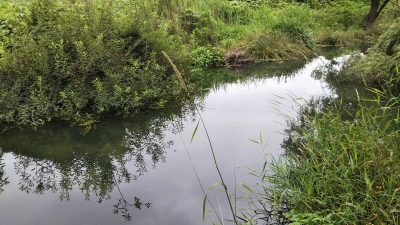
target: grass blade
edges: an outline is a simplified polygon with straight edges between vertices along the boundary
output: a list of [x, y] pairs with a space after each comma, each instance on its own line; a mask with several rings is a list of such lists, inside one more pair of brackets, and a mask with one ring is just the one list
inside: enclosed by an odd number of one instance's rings
[[248, 185], [244, 184], [241, 185], [250, 193], [254, 194], [254, 192]]
[[207, 196], [206, 194], [203, 201], [203, 206], [202, 215], [203, 223], [205, 220], [206, 208], [207, 200]]
[[197, 132], [200, 121], [200, 119], [197, 123], [197, 124], [192, 134], [191, 140], [191, 144], [192, 143], [195, 136]]

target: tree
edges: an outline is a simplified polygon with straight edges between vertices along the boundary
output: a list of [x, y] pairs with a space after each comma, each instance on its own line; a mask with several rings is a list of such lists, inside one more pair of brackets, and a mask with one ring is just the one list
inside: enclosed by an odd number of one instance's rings
[[384, 0], [382, 4], [381, 5], [381, 0], [371, 0], [371, 4], [369, 13], [366, 16], [363, 21], [363, 26], [366, 30], [372, 27], [374, 23], [380, 14], [387, 5], [388, 4], [390, 0]]

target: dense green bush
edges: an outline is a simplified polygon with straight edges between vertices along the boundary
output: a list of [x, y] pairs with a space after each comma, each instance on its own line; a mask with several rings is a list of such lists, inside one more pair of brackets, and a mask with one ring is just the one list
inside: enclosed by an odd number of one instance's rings
[[157, 52], [152, 49], [154, 45], [137, 31], [118, 26], [117, 18], [113, 14], [113, 3], [108, 1], [80, 3], [63, 3], [51, 0], [36, 0], [26, 8], [28, 16], [21, 19], [25, 29], [21, 29], [14, 31], [3, 40], [3, 53], [0, 59], [0, 106], [0, 120], [7, 122], [12, 122], [17, 124], [38, 126], [56, 118], [70, 121], [76, 123], [87, 123], [106, 113], [113, 112], [126, 113], [149, 108], [161, 107], [168, 99], [179, 93], [179, 89]]
[[220, 49], [219, 49], [212, 47], [198, 47], [192, 51], [191, 54], [192, 61], [193, 61], [196, 67], [201, 68], [209, 68], [221, 66], [223, 62], [223, 55]]

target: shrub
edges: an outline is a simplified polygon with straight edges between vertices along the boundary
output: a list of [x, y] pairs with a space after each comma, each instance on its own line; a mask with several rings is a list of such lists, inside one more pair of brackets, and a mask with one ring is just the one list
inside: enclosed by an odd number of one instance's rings
[[193, 34], [194, 40], [197, 44], [202, 45], [216, 45], [219, 41], [221, 37], [217, 31], [217, 21], [209, 15], [205, 14], [205, 15], [200, 16], [200, 20], [197, 24], [196, 29], [194, 29]]
[[[179, 88], [161, 58], [154, 49], [157, 48], [150, 39], [143, 38], [139, 31], [131, 29], [127, 30], [117, 22], [117, 17], [113, 14], [114, 7], [113, 3], [105, 0], [97, 2], [80, 2], [72, 3], [53, 0], [34, 0], [27, 9], [29, 17], [23, 17], [20, 24], [27, 24], [25, 30], [20, 29], [10, 38], [0, 43], [7, 45], [7, 49], [0, 59], [0, 121], [23, 125], [39, 126], [54, 119], [70, 120], [72, 123], [85, 124], [90, 121], [94, 121], [102, 115], [113, 112], [122, 113], [134, 112], [146, 108], [156, 108], [161, 106], [174, 95], [179, 93]], [[175, 89], [172, 93], [168, 89]]]
[[194, 66], [195, 66], [199, 68], [209, 68], [214, 67], [221, 66], [223, 62], [223, 55], [222, 51], [216, 48], [212, 47], [198, 47], [192, 51], [191, 54], [191, 58], [193, 62]]

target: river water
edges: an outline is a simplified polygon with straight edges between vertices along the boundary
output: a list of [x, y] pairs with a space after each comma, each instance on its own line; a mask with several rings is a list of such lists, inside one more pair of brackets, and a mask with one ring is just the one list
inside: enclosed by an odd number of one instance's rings
[[[4, 133], [0, 136], [0, 146], [3, 152], [2, 159], [4, 166], [0, 173], [0, 225], [111, 225], [126, 224], [149, 225], [193, 225], [217, 222], [210, 211], [204, 223], [202, 219], [203, 194], [193, 169], [195, 168], [203, 186], [216, 207], [220, 208], [225, 218], [229, 218], [228, 207], [220, 186], [212, 190], [207, 189], [219, 181], [204, 129], [199, 126], [192, 143], [191, 138], [199, 118], [192, 107], [181, 105], [164, 110], [136, 115], [133, 119], [108, 118], [98, 124], [95, 130], [85, 134], [80, 129], [61, 124], [53, 124], [37, 130], [15, 130]], [[262, 64], [236, 70], [210, 73], [210, 76], [221, 77], [218, 73], [224, 73], [230, 79], [222, 78], [212, 84], [206, 94], [197, 99], [215, 151], [217, 161], [231, 193], [237, 185], [237, 196], [246, 195], [240, 184], [245, 183], [252, 187], [259, 179], [248, 174], [251, 170], [260, 168], [266, 160], [279, 156], [284, 152], [280, 145], [284, 137], [283, 133], [288, 119], [296, 117], [296, 112], [300, 105], [314, 97], [332, 95], [335, 91], [315, 72], [327, 65], [339, 67], [343, 57], [329, 60], [321, 56], [305, 62]], [[260, 138], [264, 144], [255, 144], [253, 140], [260, 142]], [[2, 182], [3, 178], [8, 178], [8, 183]]]

